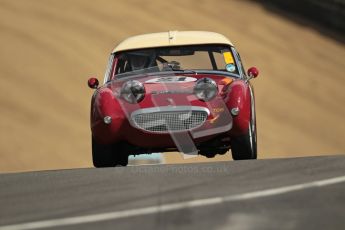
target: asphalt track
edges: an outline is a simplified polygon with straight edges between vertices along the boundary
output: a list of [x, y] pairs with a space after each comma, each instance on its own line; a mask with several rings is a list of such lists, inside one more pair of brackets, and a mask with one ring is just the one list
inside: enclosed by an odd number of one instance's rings
[[345, 229], [345, 156], [339, 156], [260, 160], [254, 161], [203, 163], [178, 165], [155, 165], [100, 169], [94, 168], [6, 174], [0, 174], [0, 230], [11, 229], [174, 229], [274, 229]]

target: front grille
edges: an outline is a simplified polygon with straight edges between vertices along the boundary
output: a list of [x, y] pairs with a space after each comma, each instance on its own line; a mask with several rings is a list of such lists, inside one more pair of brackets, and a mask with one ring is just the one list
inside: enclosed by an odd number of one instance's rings
[[205, 111], [193, 110], [187, 111], [162, 111], [146, 113], [142, 113], [136, 114], [132, 117], [137, 127], [144, 130], [154, 132], [159, 132], [180, 131], [189, 130], [201, 126], [206, 120], [209, 114]]

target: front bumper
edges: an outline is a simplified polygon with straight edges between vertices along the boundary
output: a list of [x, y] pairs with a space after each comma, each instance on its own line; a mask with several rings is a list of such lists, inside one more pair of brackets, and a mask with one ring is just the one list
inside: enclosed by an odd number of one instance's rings
[[92, 129], [94, 137], [102, 143], [114, 143], [124, 141], [136, 146], [148, 148], [174, 148], [179, 144], [188, 145], [192, 143], [197, 143], [206, 141], [211, 139], [215, 136], [229, 131], [232, 126], [232, 118], [228, 111], [226, 115], [227, 108], [215, 110], [200, 106], [163, 106], [157, 107], [138, 109], [127, 113], [127, 116], [123, 114], [106, 114], [110, 116], [112, 121], [110, 124], [106, 124], [102, 119], [95, 123]]

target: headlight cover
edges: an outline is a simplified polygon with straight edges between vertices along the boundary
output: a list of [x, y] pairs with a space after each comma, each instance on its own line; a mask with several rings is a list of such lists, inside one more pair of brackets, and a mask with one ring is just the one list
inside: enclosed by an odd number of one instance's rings
[[140, 82], [136, 80], [131, 80], [126, 82], [122, 85], [121, 92], [121, 97], [128, 102], [134, 104], [134, 103], [138, 103], [143, 100], [143, 99], [145, 95], [145, 90], [144, 85]]
[[213, 79], [209, 78], [202, 78], [197, 81], [195, 86], [194, 89], [194, 93], [199, 100], [205, 101], [209, 101], [215, 97], [217, 95], [218, 89], [216, 82]]

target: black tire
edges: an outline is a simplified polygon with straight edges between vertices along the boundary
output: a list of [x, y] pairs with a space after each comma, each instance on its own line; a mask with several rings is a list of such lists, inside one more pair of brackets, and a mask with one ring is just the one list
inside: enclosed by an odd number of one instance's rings
[[252, 115], [247, 134], [237, 137], [233, 137], [230, 142], [231, 148], [232, 156], [234, 160], [242, 160], [257, 159], [257, 138], [256, 121], [255, 114], [253, 111], [254, 115]]
[[249, 128], [248, 133], [242, 136], [232, 138], [231, 141], [231, 148], [232, 156], [234, 160], [242, 160], [257, 159], [257, 149], [256, 132], [256, 128], [255, 124], [253, 125], [252, 126], [252, 121], [249, 126]]
[[92, 155], [93, 165], [97, 168], [111, 167], [120, 166], [127, 166], [128, 164], [128, 155], [124, 150], [121, 144], [106, 145], [100, 144], [92, 138]]

